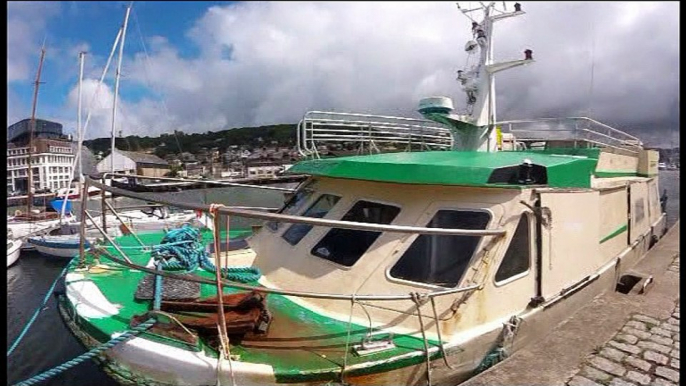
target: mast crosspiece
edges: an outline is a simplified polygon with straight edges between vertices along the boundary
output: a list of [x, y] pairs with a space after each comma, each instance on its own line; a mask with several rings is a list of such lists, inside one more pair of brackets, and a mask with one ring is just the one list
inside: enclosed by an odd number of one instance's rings
[[[464, 115], [454, 114], [452, 100], [446, 97], [435, 97], [425, 98], [420, 101], [419, 112], [427, 118], [443, 124], [450, 127], [455, 139], [453, 150], [482, 151], [492, 152], [497, 150], [495, 124], [496, 120], [495, 73], [533, 62], [533, 52], [527, 48], [524, 59], [495, 63], [493, 59], [493, 44], [492, 39], [494, 22], [500, 20], [524, 14], [519, 3], [514, 4], [515, 11], [497, 10], [494, 2], [487, 4], [480, 2], [480, 7], [464, 10], [458, 5], [458, 9], [472, 21], [471, 25], [473, 38], [465, 46], [465, 50], [470, 54], [479, 49], [479, 62], [471, 68], [458, 71], [457, 78], [467, 96], [467, 105], [469, 113]], [[473, 19], [469, 14], [477, 11], [482, 11], [484, 17], [480, 23]]]

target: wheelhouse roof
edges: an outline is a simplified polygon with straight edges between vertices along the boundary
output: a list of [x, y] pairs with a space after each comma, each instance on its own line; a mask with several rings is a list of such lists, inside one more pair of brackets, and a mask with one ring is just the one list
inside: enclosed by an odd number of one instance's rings
[[526, 185], [497, 182], [489, 182], [493, 173], [498, 169], [520, 166], [526, 158], [533, 164], [545, 168], [547, 176], [546, 186], [555, 187], [576, 187], [585, 188], [590, 187], [591, 177], [597, 164], [600, 149], [571, 149], [485, 152], [439, 151], [391, 153], [310, 160], [300, 162], [289, 169], [288, 173], [307, 174], [314, 176], [409, 184], [454, 185], [463, 186], [520, 188]]

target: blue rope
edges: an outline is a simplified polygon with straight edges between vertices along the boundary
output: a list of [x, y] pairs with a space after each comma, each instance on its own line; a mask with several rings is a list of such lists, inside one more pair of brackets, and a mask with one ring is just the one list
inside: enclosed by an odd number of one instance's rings
[[[177, 270], [187, 272], [191, 272], [195, 270], [199, 267], [211, 272], [216, 272], [216, 268], [209, 258], [209, 254], [200, 241], [200, 233], [198, 229], [192, 227], [188, 224], [184, 224], [181, 228], [170, 230], [164, 237], [159, 245], [153, 247], [152, 256], [161, 267], [166, 270]], [[221, 270], [222, 275], [229, 280], [246, 283], [251, 282], [255, 282], [260, 278], [261, 274], [260, 270], [255, 267], [226, 267]]]
[[147, 321], [133, 328], [105, 343], [92, 349], [89, 351], [71, 360], [42, 373], [14, 385], [15, 386], [30, 386], [46, 380], [55, 376], [87, 360], [95, 357], [100, 354], [100, 353], [109, 349], [129, 338], [137, 335], [153, 326], [156, 321], [153, 317]]
[[[162, 290], [162, 276], [156, 273], [155, 277], [154, 300], [153, 305], [153, 309], [157, 311], [161, 310]], [[157, 263], [157, 271], [162, 271], [162, 265]]]
[[71, 260], [65, 267], [54, 281], [50, 287], [43, 300], [40, 306], [38, 307], [29, 321], [7, 352], [7, 357], [9, 357], [19, 344], [35, 321], [38, 315], [43, 311], [55, 288], [57, 284], [60, 280], [66, 273], [71, 264]]

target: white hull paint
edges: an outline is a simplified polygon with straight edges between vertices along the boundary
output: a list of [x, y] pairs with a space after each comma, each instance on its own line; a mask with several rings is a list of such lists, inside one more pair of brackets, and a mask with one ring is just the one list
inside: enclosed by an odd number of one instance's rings
[[22, 241], [18, 239], [8, 240], [7, 261], [7, 266], [8, 268], [16, 262], [19, 258], [21, 250]]
[[79, 248], [53, 248], [46, 246], [34, 245], [35, 250], [44, 255], [51, 257], [57, 257], [70, 258], [75, 256], [79, 254]]
[[[147, 385], [162, 386], [180, 385], [189, 386], [200, 386], [217, 383], [217, 376], [222, 384], [231, 384], [230, 364], [225, 359], [220, 366], [217, 360], [202, 353], [177, 348], [137, 337], [125, 342], [109, 351], [101, 363], [108, 374], [124, 385], [138, 386], [143, 378]], [[634, 243], [594, 273], [593, 280], [569, 297], [550, 298], [543, 304], [519, 315], [521, 324], [509, 350], [510, 354], [538, 340], [594, 298], [603, 293], [614, 290], [618, 276], [632, 268], [649, 250], [651, 237], [655, 235], [661, 238], [666, 219], [663, 214], [658, 221]], [[451, 342], [443, 343], [450, 368], [446, 364], [446, 360], [440, 358], [431, 361], [433, 385], [454, 385], [471, 377], [482, 360], [489, 352], [507, 320], [499, 320], [453, 336]], [[424, 380], [426, 364], [422, 363], [372, 375], [344, 377], [347, 384], [402, 384], [407, 385], [420, 383]], [[237, 383], [243, 386], [277, 385], [272, 366], [232, 361], [233, 375]], [[74, 326], [71, 316], [61, 307], [62, 314], [68, 325], [89, 348], [99, 343]], [[96, 307], [98, 302], [93, 301], [89, 306], [86, 296], [79, 300], [79, 306]], [[418, 351], [406, 355], [423, 357], [425, 353]], [[322, 382], [308, 383], [293, 383], [288, 385], [305, 385], [322, 384]], [[430, 353], [436, 353], [440, 347], [430, 346]], [[129, 379], [125, 374], [135, 374], [136, 379]], [[349, 366], [348, 371], [356, 370], [356, 366]], [[425, 316], [428, 323], [432, 318]]]
[[30, 222], [8, 222], [8, 229], [12, 231], [13, 236], [17, 238], [23, 238], [28, 236], [33, 233], [35, 233], [46, 230], [58, 226], [60, 222], [57, 218], [54, 220], [50, 220]]

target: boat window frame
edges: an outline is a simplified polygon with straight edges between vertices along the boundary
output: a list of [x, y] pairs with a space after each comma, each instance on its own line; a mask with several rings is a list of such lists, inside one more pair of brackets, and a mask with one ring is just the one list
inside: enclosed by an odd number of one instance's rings
[[[334, 205], [326, 214], [322, 219], [326, 218], [340, 206], [341, 201], [345, 198], [343, 194], [327, 191], [329, 190], [323, 190], [319, 191], [315, 191], [313, 195], [310, 198], [309, 202], [305, 202], [302, 208], [298, 213], [294, 213], [293, 215], [305, 217], [310, 217], [308, 216], [304, 216], [304, 213], [312, 207], [322, 196], [327, 195], [338, 197], [338, 201]], [[311, 225], [312, 227], [296, 244], [292, 244], [286, 240], [283, 236], [293, 225], [309, 225], [307, 224], [288, 222], [282, 222], [289, 225], [275, 231], [275, 236], [276, 236], [287, 245], [293, 249], [298, 248], [302, 242], [310, 233], [315, 227], [321, 227], [318, 225]]]
[[[494, 287], [499, 288], [507, 285], [513, 282], [523, 278], [530, 274], [535, 263], [536, 249], [536, 245], [535, 241], [536, 237], [535, 217], [532, 211], [522, 211], [517, 218], [517, 223], [513, 232], [511, 232], [511, 236], [507, 239], [507, 243], [503, 251], [500, 261], [492, 275]], [[496, 275], [508, 251], [517, 228], [522, 215], [526, 215], [529, 226], [529, 266], [527, 270], [507, 278], [507, 279], [500, 281], [496, 281]]]
[[[315, 194], [319, 192], [316, 188], [317, 180], [315, 179], [309, 179], [303, 183], [296, 191], [292, 192], [293, 196], [284, 202], [284, 204], [274, 213], [282, 214], [285, 209], [295, 198], [297, 194], [303, 191], [310, 190], [310, 196], [301, 204], [301, 208], [291, 215], [299, 215], [309, 208], [310, 202], [314, 197], [320, 197]], [[280, 237], [282, 232], [284, 232], [284, 228], [278, 225], [276, 229], [273, 229], [268, 225], [272, 223], [279, 224], [288, 224], [288, 223], [276, 221], [265, 221], [263, 228], [267, 228], [271, 233]]]
[[[384, 275], [388, 281], [393, 283], [435, 290], [442, 290], [460, 287], [465, 279], [465, 275], [457, 282], [455, 286], [449, 287], [428, 283], [417, 282], [393, 277], [390, 273], [391, 270], [404, 255], [417, 238], [421, 236], [420, 234], [412, 234], [404, 240], [400, 240], [400, 246], [394, 251], [398, 256], [391, 260], [385, 270]], [[426, 227], [431, 220], [436, 216], [438, 212], [443, 210], [456, 211], [484, 212], [488, 213], [490, 217], [483, 231], [490, 229], [494, 222], [495, 214], [492, 209], [483, 207], [477, 208], [473, 208], [457, 207], [449, 205], [442, 205], [436, 207], [427, 218], [427, 220], [422, 222], [422, 226], [419, 221], [425, 217], [421, 216], [415, 223], [415, 226], [420, 226]], [[467, 268], [471, 267], [478, 252], [483, 249], [484, 238], [493, 236], [472, 236], [481, 238], [467, 264]]]
[[[378, 237], [367, 249], [354, 264], [350, 266], [346, 266], [313, 254], [311, 253], [315, 246], [326, 237], [331, 230], [335, 229], [335, 227], [322, 227], [329, 229], [325, 232], [324, 232], [309, 246], [307, 255], [320, 261], [322, 261], [332, 265], [337, 268], [348, 271], [354, 268], [365, 256], [368, 252], [387, 232], [383, 231], [378, 231], [381, 233]], [[395, 207], [400, 209], [398, 213], [391, 223], [386, 225], [395, 225], [394, 222], [402, 215], [404, 208], [400, 203], [383, 200], [366, 198], [362, 197], [349, 197], [348, 204], [346, 207], [340, 207], [340, 215], [335, 219], [340, 221], [359, 201], [363, 201]]]

